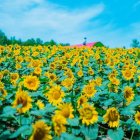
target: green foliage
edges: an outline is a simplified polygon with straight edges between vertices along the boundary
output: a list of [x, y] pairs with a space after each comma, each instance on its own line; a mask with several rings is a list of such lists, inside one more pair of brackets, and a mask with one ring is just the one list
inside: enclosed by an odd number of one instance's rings
[[23, 46], [37, 46], [39, 45], [50, 46], [50, 47], [54, 45], [68, 46], [71, 44], [67, 43], [59, 43], [55, 42], [52, 38], [50, 41], [45, 41], [45, 43], [42, 39], [38, 38], [35, 39], [33, 38], [28, 39], [24, 41], [20, 39], [16, 39], [16, 37], [14, 36], [9, 39], [8, 38], [3, 31], [0, 30], [0, 45], [4, 45], [2, 46], [8, 45], [12, 45], [10, 44], [14, 45], [17, 44]]
[[135, 48], [140, 48], [140, 43], [137, 39], [133, 39], [132, 42], [131, 46]]
[[108, 136], [113, 140], [122, 140], [124, 136], [124, 132], [122, 128], [118, 128], [115, 130], [109, 129], [108, 132]]
[[96, 140], [96, 139], [98, 135], [98, 125], [93, 125], [95, 126], [88, 126], [90, 127], [84, 126], [81, 127], [81, 131], [83, 134], [85, 138], [85, 139], [89, 139]]

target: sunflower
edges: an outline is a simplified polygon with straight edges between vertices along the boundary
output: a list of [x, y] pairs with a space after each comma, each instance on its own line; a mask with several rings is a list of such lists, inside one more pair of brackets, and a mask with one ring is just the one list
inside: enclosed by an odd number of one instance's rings
[[111, 83], [114, 85], [118, 86], [120, 84], [120, 80], [116, 78], [112, 78], [111, 80], [110, 78]]
[[97, 86], [101, 86], [102, 82], [102, 78], [101, 77], [97, 77], [95, 80], [96, 87]]
[[19, 108], [17, 108], [18, 112], [20, 113], [24, 113], [28, 111], [32, 106], [31, 101], [32, 103], [32, 99], [31, 98], [26, 91], [18, 90], [16, 93], [16, 97], [13, 103], [13, 107], [15, 107], [15, 108], [19, 106], [17, 105], [21, 105], [19, 104], [23, 105]]
[[51, 134], [49, 133], [51, 132], [50, 129], [51, 129], [47, 124], [46, 125], [44, 121], [40, 120], [36, 122], [35, 123], [33, 126], [33, 132], [29, 140], [51, 140], [52, 138]]
[[92, 68], [90, 66], [88, 70], [89, 75], [94, 75], [94, 72]]
[[62, 103], [64, 104], [60, 104], [58, 107], [58, 110], [56, 110], [56, 114], [62, 115], [63, 117], [68, 118], [73, 118], [74, 117], [73, 112], [74, 110], [71, 104], [69, 103]]
[[32, 56], [35, 57], [39, 55], [39, 52], [36, 51], [32, 53]]
[[40, 84], [40, 83], [39, 79], [35, 76], [26, 76], [24, 80], [24, 87], [25, 87], [30, 90], [35, 90], [33, 91], [37, 90]]
[[106, 113], [103, 117], [105, 122], [108, 123], [109, 127], [118, 127], [119, 126], [119, 122], [120, 116], [118, 110], [116, 108], [112, 107], [113, 108], [109, 108]]
[[94, 109], [96, 108], [88, 104], [83, 104], [82, 108], [79, 109], [80, 117], [80, 118], [82, 121], [82, 123], [88, 125], [93, 124], [98, 121], [98, 112]]
[[36, 59], [38, 60], [34, 60], [32, 59], [30, 64], [28, 64], [32, 67], [38, 67], [42, 66], [42, 64], [41, 60]]
[[61, 87], [56, 85], [57, 86], [53, 86], [46, 94], [46, 95], [48, 98], [49, 102], [53, 104], [53, 105], [57, 105], [61, 103], [62, 102], [62, 98], [63, 98], [65, 94], [64, 93], [61, 89]]
[[46, 76], [52, 81], [54, 82], [55, 81], [58, 79], [56, 75], [53, 73], [46, 72], [45, 75]]
[[86, 96], [83, 95], [79, 97], [77, 103], [78, 104], [78, 108], [84, 104], [87, 103], [88, 100]]
[[4, 85], [1, 81], [0, 83], [0, 92], [2, 95], [0, 98], [0, 100], [3, 100], [6, 95], [7, 97], [7, 92], [4, 88]]
[[133, 89], [131, 88], [132, 87], [126, 86], [124, 90], [124, 96], [126, 100], [128, 103], [128, 104], [133, 100], [135, 95]]
[[3, 77], [3, 73], [1, 72], [0, 72], [0, 79], [1, 81]]
[[37, 105], [39, 109], [43, 109], [45, 105], [44, 104], [41, 100], [39, 100], [36, 102], [36, 106]]
[[74, 79], [74, 77], [73, 73], [71, 69], [67, 69], [69, 70], [65, 71], [64, 75], [68, 77], [69, 78]]
[[92, 83], [88, 83], [90, 84], [85, 85], [82, 91], [86, 97], [90, 98], [91, 97], [95, 95], [96, 91], [96, 90], [93, 84]]
[[117, 93], [118, 91], [118, 86], [114, 85], [111, 83], [109, 83], [108, 86], [109, 92], [113, 92]]
[[140, 112], [138, 110], [137, 113], [135, 115], [135, 120], [138, 125], [140, 125]]
[[83, 75], [83, 71], [81, 70], [80, 69], [77, 73], [78, 77], [82, 77]]
[[131, 69], [127, 69], [122, 71], [123, 76], [126, 80], [130, 80], [134, 77], [134, 73]]
[[59, 136], [62, 134], [60, 133], [66, 132], [66, 126], [65, 126], [67, 123], [66, 119], [62, 116], [60, 115], [54, 115], [52, 119], [54, 130], [55, 134]]
[[22, 67], [20, 63], [16, 63], [15, 69], [16, 67], [17, 71], [18, 69], [22, 68]]
[[67, 78], [61, 82], [62, 86], [67, 87], [65, 88], [71, 89], [74, 83], [74, 79], [70, 78]]
[[34, 74], [39, 75], [41, 74], [42, 70], [40, 67], [35, 67], [34, 72]]
[[11, 80], [11, 82], [14, 83], [18, 80], [19, 76], [19, 74], [17, 73], [12, 73], [10, 74]]

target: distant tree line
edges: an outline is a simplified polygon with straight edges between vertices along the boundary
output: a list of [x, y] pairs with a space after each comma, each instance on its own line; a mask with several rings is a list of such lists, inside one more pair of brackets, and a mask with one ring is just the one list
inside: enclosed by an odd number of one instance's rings
[[3, 46], [7, 45], [11, 45], [12, 43], [12, 45], [17, 44], [23, 46], [28, 46], [43, 45], [52, 45], [50, 46], [57, 45], [68, 46], [71, 44], [67, 43], [58, 43], [53, 40], [47, 41], [44, 42], [42, 39], [38, 38], [34, 39], [35, 38], [28, 39], [25, 41], [20, 40], [22, 39], [16, 39], [15, 37], [11, 37], [10, 40], [1, 29], [0, 32], [0, 45], [5, 45]]
[[137, 39], [133, 39], [132, 42], [131, 46], [135, 48], [140, 48], [140, 43]]

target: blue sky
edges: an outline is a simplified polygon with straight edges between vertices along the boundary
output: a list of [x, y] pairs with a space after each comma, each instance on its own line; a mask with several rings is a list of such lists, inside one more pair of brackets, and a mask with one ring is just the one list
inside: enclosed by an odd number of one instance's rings
[[140, 39], [140, 15], [139, 17], [140, 9], [140, 0], [12, 0], [14, 1], [8, 0], [0, 0], [0, 28], [9, 36], [16, 36], [16, 38], [22, 38], [23, 40], [34, 37], [35, 38], [39, 37], [45, 40], [55, 39], [58, 42], [62, 42], [66, 43], [68, 42], [72, 44], [78, 44], [83, 42], [83, 38], [86, 36], [88, 42], [100, 41], [107, 45], [113, 47], [130, 46], [131, 40], [135, 38]]

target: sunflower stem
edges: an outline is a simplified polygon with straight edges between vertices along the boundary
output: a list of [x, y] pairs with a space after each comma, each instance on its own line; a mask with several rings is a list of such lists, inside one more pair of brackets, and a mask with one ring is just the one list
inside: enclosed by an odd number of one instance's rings
[[134, 131], [133, 129], [130, 140], [133, 140]]
[[[19, 125], [20, 127], [21, 125], [21, 115], [20, 113], [20, 117], [19, 120], [20, 118]], [[22, 138], [21, 134], [20, 133], [19, 140], [23, 139]]]
[[12, 118], [14, 118], [17, 122], [20, 127], [20, 123], [17, 118], [13, 115], [12, 114]]

